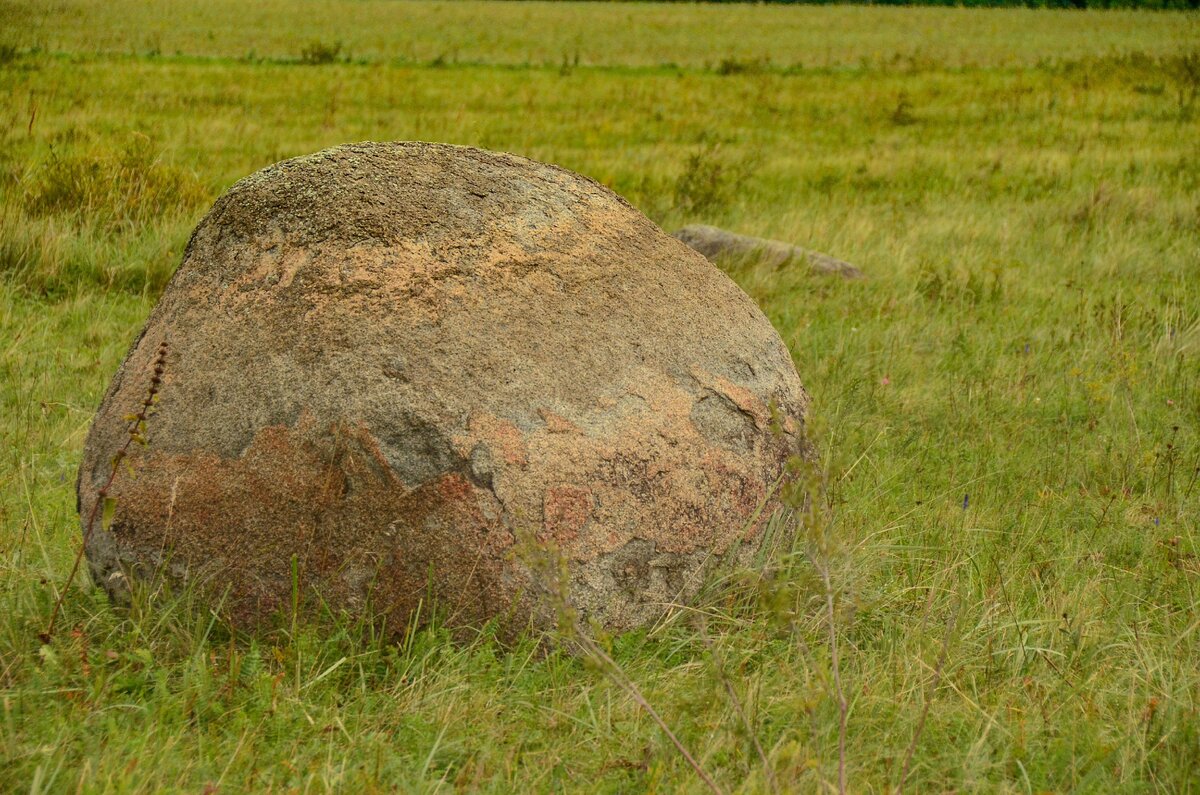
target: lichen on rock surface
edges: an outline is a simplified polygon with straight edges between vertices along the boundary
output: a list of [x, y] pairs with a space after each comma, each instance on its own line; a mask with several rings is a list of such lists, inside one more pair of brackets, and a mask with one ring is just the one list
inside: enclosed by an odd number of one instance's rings
[[617, 631], [645, 624], [694, 594], [712, 561], [730, 552], [752, 554], [775, 507], [789, 458], [810, 456], [804, 423], [807, 399], [784, 344], [752, 301], [710, 262], [661, 230], [610, 190], [569, 171], [506, 154], [423, 142], [345, 145], [271, 166], [233, 185], [196, 228], [174, 277], [108, 390], [88, 436], [79, 480], [80, 516], [88, 516], [160, 342], [169, 341], [170, 355], [147, 445], [131, 458], [136, 477], [117, 477], [110, 491], [117, 504], [111, 527], [85, 530], [92, 576], [118, 597], [130, 577], [189, 578], [223, 594], [225, 611], [239, 626], [258, 627], [290, 603], [293, 577], [336, 609], [384, 614], [397, 632], [430, 596], [450, 622], [467, 625], [499, 618], [508, 631], [551, 622], [517, 540], [525, 538], [563, 558], [570, 576], [569, 599], [584, 616]]

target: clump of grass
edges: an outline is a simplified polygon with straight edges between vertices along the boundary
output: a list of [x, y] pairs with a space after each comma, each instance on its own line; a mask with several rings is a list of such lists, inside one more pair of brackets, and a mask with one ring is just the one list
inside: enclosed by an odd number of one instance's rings
[[1182, 116], [1187, 119], [1193, 109], [1200, 94], [1200, 48], [1196, 48], [1164, 59], [1165, 70], [1172, 80], [1176, 88], [1178, 105]]
[[701, 217], [715, 216], [727, 211], [737, 198], [739, 189], [751, 178], [756, 168], [756, 159], [751, 155], [735, 155], [718, 142], [710, 142], [688, 155], [674, 185], [674, 207], [686, 216]]
[[998, 266], [967, 269], [947, 264], [925, 263], [917, 273], [914, 282], [914, 289], [928, 301], [955, 304], [971, 304], [994, 303], [1003, 299], [1005, 291], [1004, 270]]
[[109, 232], [131, 231], [140, 225], [193, 209], [208, 199], [208, 192], [195, 174], [163, 161], [160, 153], [146, 135], [134, 134], [121, 149], [61, 153], [54, 152], [25, 179], [23, 207], [29, 214], [89, 221]]
[[896, 104], [889, 117], [892, 124], [898, 126], [908, 126], [916, 123], [918, 119], [913, 112], [913, 103], [907, 92], [902, 91], [899, 95]]
[[747, 59], [732, 57], [727, 57], [718, 62], [713, 70], [716, 74], [724, 76], [762, 73], [768, 70], [770, 66], [770, 60], [765, 58], [757, 58]]
[[0, 224], [6, 232], [0, 239], [0, 277], [27, 293], [44, 297], [59, 297], [85, 290], [117, 291], [126, 293], [155, 295], [165, 287], [176, 267], [191, 226], [190, 218], [170, 218], [151, 223], [131, 234], [114, 234], [94, 224], [74, 218], [30, 217], [9, 205], [0, 207]]
[[343, 46], [341, 42], [326, 43], [319, 40], [313, 40], [300, 49], [300, 63], [308, 65], [323, 65], [335, 62], [342, 51]]
[[577, 46], [573, 51], [569, 52], [564, 50], [559, 68], [559, 74], [564, 77], [569, 76], [580, 66], [580, 51]]
[[556, 547], [536, 541], [530, 536], [523, 539], [521, 554], [533, 577], [535, 587], [542, 601], [539, 609], [551, 612], [557, 622], [553, 641], [581, 658], [591, 668], [601, 673], [628, 696], [655, 724], [709, 792], [721, 795], [725, 792], [648, 699], [636, 682], [605, 648], [606, 634], [597, 627], [585, 625], [570, 596], [570, 577], [567, 562]]

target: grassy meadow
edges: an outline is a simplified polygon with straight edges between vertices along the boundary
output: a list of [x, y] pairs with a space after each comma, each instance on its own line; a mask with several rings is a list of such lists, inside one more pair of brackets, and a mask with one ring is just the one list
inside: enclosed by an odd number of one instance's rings
[[[708, 791], [639, 700], [648, 701], [722, 792], [836, 791], [842, 766], [851, 792], [1200, 792], [1200, 16], [1179, 13], [471, 2], [158, 3], [0, 0], [0, 792]], [[146, 593], [128, 610], [114, 610], [83, 576], [66, 590], [60, 629], [48, 644], [38, 640], [80, 545], [73, 481], [90, 416], [210, 202], [239, 177], [280, 159], [362, 139], [418, 139], [484, 146], [557, 163], [605, 182], [669, 230], [692, 221], [793, 241], [860, 265], [871, 278], [851, 283], [744, 264], [728, 268], [781, 331], [809, 391], [833, 524], [830, 538], [758, 584], [755, 605], [716, 598], [651, 630], [604, 640], [620, 672], [525, 642], [505, 649], [487, 636], [457, 644], [436, 625], [389, 644], [345, 624], [240, 638], [186, 599]]]

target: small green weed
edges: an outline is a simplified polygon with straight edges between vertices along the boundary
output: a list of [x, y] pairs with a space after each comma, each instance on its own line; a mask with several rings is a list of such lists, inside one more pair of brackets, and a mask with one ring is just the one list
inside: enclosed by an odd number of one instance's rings
[[716, 216], [727, 211], [752, 177], [757, 166], [752, 155], [736, 154], [719, 143], [709, 142], [687, 156], [682, 169], [674, 183], [674, 203], [676, 210], [687, 216], [698, 217]]
[[765, 58], [743, 59], [732, 57], [728, 57], [721, 60], [713, 69], [716, 74], [724, 76], [760, 73], [770, 69], [770, 60]]
[[299, 59], [302, 64], [309, 65], [321, 65], [334, 63], [342, 51], [343, 46], [341, 42], [326, 43], [315, 39], [301, 49]]

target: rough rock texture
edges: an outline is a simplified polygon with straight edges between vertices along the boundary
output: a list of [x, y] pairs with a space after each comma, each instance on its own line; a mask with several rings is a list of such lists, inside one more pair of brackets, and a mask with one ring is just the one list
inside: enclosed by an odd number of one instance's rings
[[845, 278], [861, 278], [865, 275], [856, 266], [825, 254], [805, 249], [788, 243], [738, 234], [708, 225], [689, 225], [675, 232], [673, 236], [714, 262], [724, 258], [737, 259], [754, 258], [771, 267], [777, 267], [794, 262], [805, 262], [813, 272], [839, 275]]
[[293, 565], [305, 594], [315, 591], [336, 609], [383, 611], [400, 630], [419, 603], [433, 597], [454, 623], [471, 624], [499, 616], [508, 629], [551, 622], [519, 539], [561, 553], [571, 575], [570, 598], [583, 614], [617, 630], [644, 624], [694, 593], [706, 564], [717, 556], [750, 552], [759, 544], [787, 458], [809, 454], [803, 426], [807, 399], [784, 344], [752, 301], [722, 273], [604, 187], [566, 170], [503, 154], [429, 143], [351, 144], [276, 164], [239, 182], [218, 200], [191, 237], [181, 266], [111, 384], [87, 439], [78, 487], [80, 516], [87, 517], [148, 386], [159, 345], [169, 345], [158, 410], [149, 420], [147, 446], [131, 448], [135, 478], [120, 472], [110, 492], [118, 500], [111, 530], [84, 530], [93, 578], [120, 599], [133, 576], [191, 577], [226, 595], [225, 610], [241, 626], [256, 626], [291, 602]]

